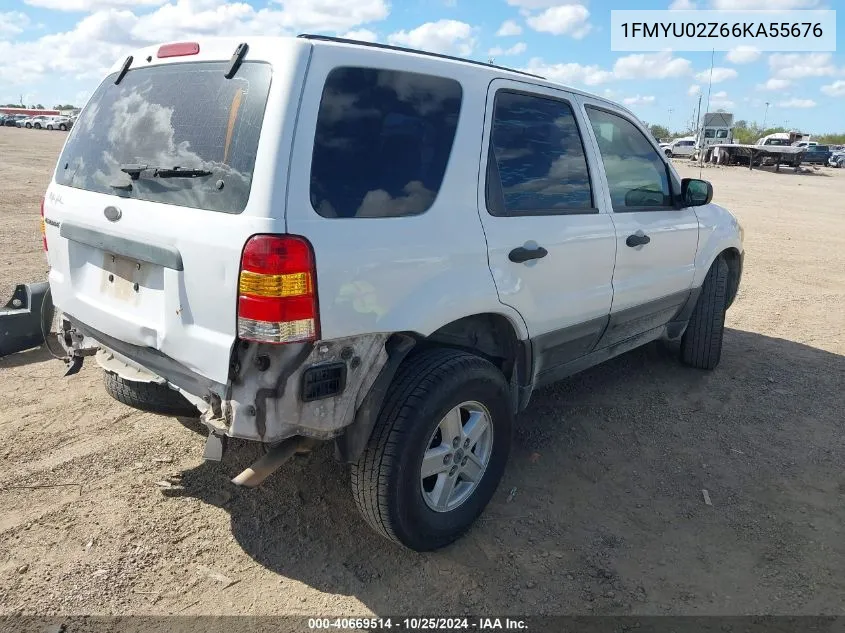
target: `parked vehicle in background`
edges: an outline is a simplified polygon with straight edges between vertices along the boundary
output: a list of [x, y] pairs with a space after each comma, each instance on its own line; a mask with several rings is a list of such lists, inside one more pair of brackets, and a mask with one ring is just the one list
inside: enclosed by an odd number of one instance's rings
[[827, 145], [812, 145], [807, 147], [801, 158], [801, 163], [812, 164], [826, 165], [831, 156], [831, 151]]
[[[309, 451], [318, 441], [334, 441], [337, 457], [351, 464], [351, 487], [358, 509], [375, 532], [415, 550], [439, 549], [464, 534], [495, 494], [510, 452], [515, 415], [526, 408], [534, 390], [657, 339], [676, 340], [683, 364], [713, 370], [721, 359], [725, 314], [738, 292], [743, 264], [743, 229], [729, 211], [714, 203], [710, 182], [680, 176], [640, 119], [619, 104], [524, 73], [440, 55], [321, 36], [293, 38], [215, 39], [148, 47], [118, 61], [94, 93], [64, 146], [41, 208], [50, 284], [72, 373], [94, 354], [111, 396], [134, 407], [175, 415], [195, 414], [208, 429], [206, 458], [221, 459], [227, 436], [262, 442], [269, 451], [232, 481], [256, 487], [296, 451]], [[118, 108], [132, 94], [133, 108]]]
[[47, 117], [44, 127], [49, 130], [57, 130], [66, 131], [70, 129], [72, 125], [70, 118], [63, 116], [54, 116], [50, 117]]
[[696, 136], [695, 148], [700, 152], [712, 145], [729, 144], [733, 144], [733, 123], [734, 119], [733, 114], [724, 112], [717, 112], [713, 113], [706, 113], [702, 120], [702, 124]]
[[845, 167], [845, 151], [835, 151], [837, 152], [832, 152], [830, 157], [828, 160], [828, 165], [836, 168], [840, 168]]
[[667, 157], [682, 156], [692, 156], [695, 152], [696, 138], [691, 136], [689, 137], [682, 137], [668, 143], [661, 144], [661, 147]]
[[26, 116], [20, 116], [16, 122], [16, 127], [27, 128], [32, 128], [33, 126], [32, 121], [34, 117]]

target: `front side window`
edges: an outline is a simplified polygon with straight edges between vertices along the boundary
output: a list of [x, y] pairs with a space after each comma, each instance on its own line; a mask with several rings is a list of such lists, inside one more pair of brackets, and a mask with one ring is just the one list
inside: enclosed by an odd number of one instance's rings
[[592, 197], [589, 173], [582, 141], [572, 108], [567, 102], [550, 98], [508, 91], [499, 91], [495, 99], [487, 177], [487, 208], [494, 215], [533, 215], [595, 212]]
[[606, 174], [614, 212], [650, 208], [664, 208], [673, 206], [667, 166], [659, 154], [635, 125], [625, 118], [607, 111], [587, 106], [588, 116], [596, 136]]
[[432, 206], [443, 181], [456, 133], [462, 98], [461, 84], [452, 79], [414, 73], [370, 68], [340, 67], [331, 71], [326, 80], [319, 108], [312, 159], [310, 193], [312, 206], [321, 216], [329, 218], [397, 217], [421, 214]]
[[724, 129], [719, 129], [721, 130], [717, 130], [716, 137], [722, 139], [727, 138], [728, 134], [728, 130]]
[[705, 138], [714, 138], [715, 136], [715, 130], [711, 129], [706, 129], [705, 132]]

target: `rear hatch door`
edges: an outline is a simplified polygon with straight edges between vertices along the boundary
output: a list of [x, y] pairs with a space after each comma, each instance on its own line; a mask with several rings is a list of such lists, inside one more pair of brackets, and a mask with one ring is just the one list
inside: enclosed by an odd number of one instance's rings
[[[236, 312], [239, 266], [243, 245], [252, 234], [284, 231], [284, 203], [274, 204], [274, 163], [278, 148], [280, 123], [274, 122], [266, 139], [261, 137], [265, 110], [272, 105], [284, 121], [287, 100], [278, 95], [269, 99], [272, 69], [270, 63], [246, 60], [231, 80], [225, 77], [228, 61], [188, 61], [132, 69], [115, 85], [116, 74], [107, 78], [92, 97], [70, 134], [45, 201], [45, 218], [49, 248], [50, 280], [55, 304], [67, 314], [92, 329], [130, 345], [153, 348], [195, 372], [223, 384], [227, 381], [231, 348], [236, 336]], [[292, 74], [282, 72], [282, 82], [295, 80]]]

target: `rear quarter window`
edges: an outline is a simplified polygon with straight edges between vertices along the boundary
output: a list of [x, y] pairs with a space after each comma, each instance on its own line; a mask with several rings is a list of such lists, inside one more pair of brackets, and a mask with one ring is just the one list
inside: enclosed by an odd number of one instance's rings
[[414, 73], [362, 67], [340, 67], [331, 71], [326, 80], [320, 103], [312, 158], [310, 192], [312, 206], [321, 216], [329, 218], [397, 217], [421, 214], [432, 206], [443, 181], [456, 133], [462, 98], [462, 89], [459, 82], [453, 79]]

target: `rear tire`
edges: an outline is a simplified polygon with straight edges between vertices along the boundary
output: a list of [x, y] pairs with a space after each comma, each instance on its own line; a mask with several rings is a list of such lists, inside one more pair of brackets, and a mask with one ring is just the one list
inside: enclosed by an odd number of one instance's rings
[[[431, 349], [411, 356], [399, 369], [389, 389], [366, 449], [351, 471], [352, 492], [360, 512], [373, 529], [389, 539], [416, 551], [430, 551], [446, 546], [466, 532], [491, 499], [503, 474], [511, 443], [513, 416], [508, 384], [500, 371], [488, 361], [469, 353], [448, 349]], [[436, 468], [437, 474], [424, 476], [424, 457], [428, 464], [444, 463]], [[489, 430], [490, 436], [474, 434], [472, 424]], [[436, 498], [440, 494], [442, 502], [438, 510]]]
[[199, 417], [199, 412], [188, 400], [177, 391], [164, 384], [139, 382], [126, 380], [114, 373], [105, 370], [104, 375], [104, 383], [107, 393], [119, 402], [140, 410], [164, 415], [192, 417]]
[[681, 342], [681, 359], [683, 363], [693, 367], [710, 370], [715, 368], [720, 361], [723, 339], [725, 314], [727, 307], [729, 269], [724, 257], [719, 256], [710, 268], [704, 281], [701, 293]]
[[52, 124], [48, 124], [50, 125], [47, 125], [47, 130], [48, 130], [52, 131], [53, 129], [53, 128]]
[[64, 124], [60, 124], [59, 126], [59, 130], [61, 131], [65, 131], [67, 130], [67, 126]]

